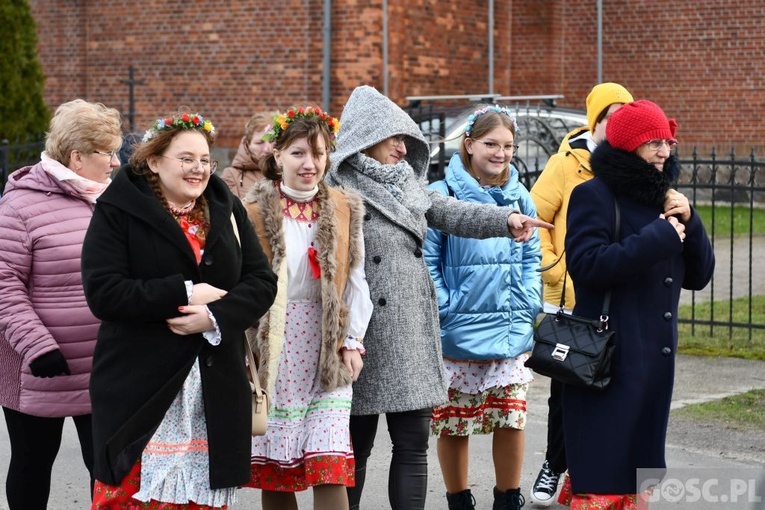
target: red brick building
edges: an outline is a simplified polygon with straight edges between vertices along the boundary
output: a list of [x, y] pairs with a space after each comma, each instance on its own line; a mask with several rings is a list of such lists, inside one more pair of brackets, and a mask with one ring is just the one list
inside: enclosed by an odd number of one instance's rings
[[[146, 0], [139, 2], [104, 0], [30, 0], [38, 27], [40, 60], [46, 77], [46, 98], [51, 107], [78, 96], [128, 111], [128, 87], [123, 82], [131, 65], [142, 84], [136, 86], [136, 127], [140, 130], [156, 116], [186, 104], [214, 120], [221, 134], [219, 147], [235, 147], [252, 112], [310, 102], [323, 103], [324, 7], [331, 4], [330, 112], [339, 116], [345, 98], [355, 86], [365, 83], [384, 91], [386, 68], [388, 95], [402, 106], [407, 95], [461, 94], [494, 92], [504, 95], [564, 94], [561, 105], [583, 107], [585, 95], [597, 80], [597, 1], [529, 0], [463, 0], [456, 2], [429, 0], [222, 0], [214, 2], [193, 0]], [[602, 80], [621, 82], [637, 97], [653, 99], [680, 122], [679, 137], [683, 143], [746, 150], [754, 146], [762, 156], [765, 141], [765, 4], [762, 0], [671, 0], [660, 3], [644, 0], [603, 0]], [[493, 18], [493, 88], [489, 84], [489, 25]]]

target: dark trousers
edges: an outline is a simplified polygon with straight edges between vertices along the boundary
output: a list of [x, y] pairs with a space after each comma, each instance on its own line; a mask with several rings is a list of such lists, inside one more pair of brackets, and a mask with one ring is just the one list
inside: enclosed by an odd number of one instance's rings
[[547, 444], [546, 459], [551, 469], [556, 473], [562, 473], [566, 471], [567, 467], [564, 439], [562, 399], [563, 384], [555, 380], [551, 380], [550, 391], [550, 395], [548, 399], [548, 413]]
[[[427, 453], [430, 422], [432, 408], [418, 410], [385, 414], [392, 445], [392, 457], [389, 471], [388, 486], [389, 502], [393, 510], [424, 510], [427, 487]], [[372, 450], [378, 425], [379, 415], [364, 415], [350, 417], [350, 429], [356, 466], [355, 471], [355, 486], [347, 489], [351, 510], [358, 510], [365, 479], [367, 462]]]
[[[11, 456], [6, 483], [6, 494], [10, 510], [45, 510], [49, 499], [52, 468], [61, 443], [64, 418], [47, 418], [33, 416], [3, 407], [11, 448]], [[79, 439], [83, 461], [91, 477], [90, 486], [91, 500], [93, 491], [93, 446], [91, 414], [73, 417]]]

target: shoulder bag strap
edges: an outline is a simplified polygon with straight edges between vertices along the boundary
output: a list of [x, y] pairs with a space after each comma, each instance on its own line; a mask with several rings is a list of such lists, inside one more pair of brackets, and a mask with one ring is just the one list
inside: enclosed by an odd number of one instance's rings
[[[600, 325], [601, 329], [608, 329], [609, 312], [611, 293], [611, 289], [605, 293], [600, 319]], [[620, 209], [615, 196], [614, 198], [615, 226], [612, 238], [613, 242], [618, 242], [620, 237]]]
[[[242, 335], [244, 341], [250, 373], [254, 389], [253, 394], [260, 396], [262, 392], [258, 375], [256, 364], [252, 350], [247, 339], [247, 335]], [[232, 211], [230, 219], [237, 241], [240, 245], [241, 242], [237, 223], [234, 215]]]

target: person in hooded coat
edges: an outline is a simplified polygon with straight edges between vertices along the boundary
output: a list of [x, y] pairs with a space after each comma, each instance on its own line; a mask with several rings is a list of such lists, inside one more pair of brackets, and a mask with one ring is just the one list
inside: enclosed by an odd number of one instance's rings
[[518, 241], [528, 241], [537, 225], [547, 225], [507, 207], [463, 202], [424, 188], [429, 159], [429, 147], [416, 123], [399, 107], [372, 87], [362, 85], [353, 91], [342, 113], [338, 144], [327, 179], [328, 184], [358, 191], [365, 202], [366, 212], [364, 216], [365, 270], [374, 309], [365, 337], [366, 356], [364, 368], [354, 386], [350, 426], [356, 464], [356, 486], [348, 489], [351, 509], [359, 508], [367, 461], [372, 449], [380, 414], [385, 413], [393, 446], [388, 486], [391, 508], [415, 510], [424, 507], [427, 485], [427, 454], [430, 418], [433, 407], [447, 402], [447, 387], [442, 359], [437, 300], [434, 285], [423, 257], [423, 245], [429, 225], [449, 234], [481, 238], [514, 236]]
[[252, 186], [264, 178], [260, 166], [260, 160], [272, 151], [273, 144], [262, 137], [270, 126], [273, 118], [279, 112], [259, 112], [252, 116], [245, 125], [245, 133], [230, 166], [224, 169], [219, 177], [226, 183], [233, 194], [241, 199], [245, 198]]
[[[576, 286], [575, 316], [599, 319], [605, 291], [611, 291], [609, 326], [616, 334], [611, 383], [601, 392], [568, 385], [563, 388], [563, 424], [570, 483], [565, 481], [559, 500], [569, 500], [573, 509], [629, 509], [637, 507], [637, 468], [665, 469], [665, 440], [672, 393], [678, 337], [677, 316], [681, 289], [702, 290], [712, 278], [715, 262], [712, 246], [700, 218], [685, 196], [670, 187], [679, 175], [679, 162], [671, 150], [676, 144], [675, 133], [677, 126], [654, 102], [640, 100], [626, 104], [613, 114], [606, 128], [606, 141], [599, 144], [590, 159], [595, 178], [574, 188], [568, 211], [565, 245], [569, 273]], [[615, 201], [621, 212], [616, 242], [612, 240], [616, 223]]]

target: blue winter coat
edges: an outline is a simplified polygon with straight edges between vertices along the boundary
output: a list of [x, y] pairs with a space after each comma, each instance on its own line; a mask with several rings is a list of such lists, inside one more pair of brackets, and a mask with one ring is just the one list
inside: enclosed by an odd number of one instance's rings
[[[542, 306], [541, 279], [537, 270], [541, 260], [539, 236], [536, 232], [528, 243], [517, 243], [510, 238], [470, 239], [445, 235], [430, 227], [424, 249], [427, 263], [437, 291], [442, 344], [444, 357], [459, 360], [490, 360], [516, 357], [531, 349], [533, 337], [533, 323]], [[458, 154], [454, 154], [446, 171], [445, 180], [435, 182], [429, 186], [444, 195], [451, 195], [460, 200], [479, 203], [491, 203], [515, 208], [532, 217], [536, 217], [536, 208], [528, 192], [519, 181], [518, 171], [512, 166], [510, 180], [502, 187], [483, 188], [465, 169]]]

